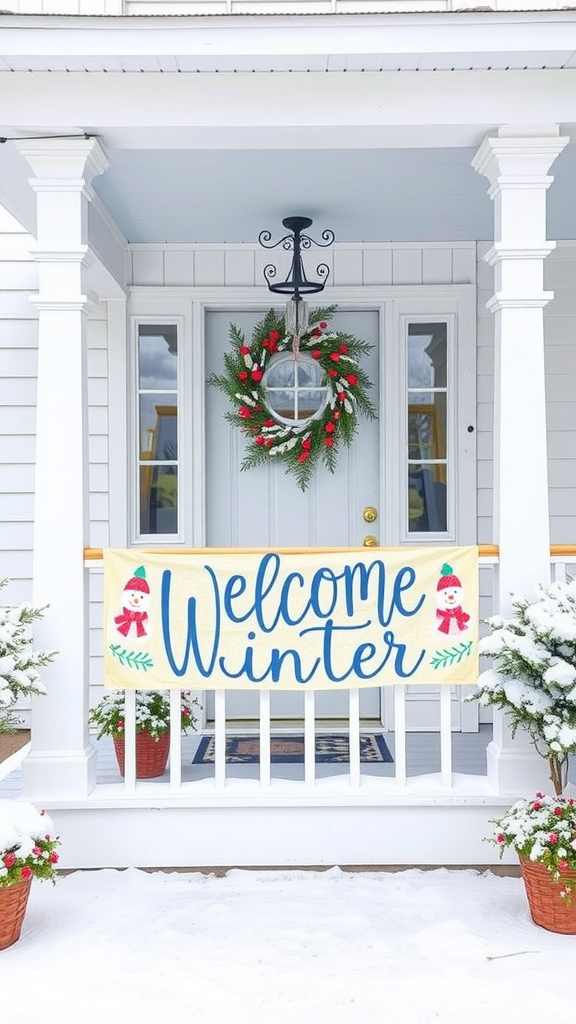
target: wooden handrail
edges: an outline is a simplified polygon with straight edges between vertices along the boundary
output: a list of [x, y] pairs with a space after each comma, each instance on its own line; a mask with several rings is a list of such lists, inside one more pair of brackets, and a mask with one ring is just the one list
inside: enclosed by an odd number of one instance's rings
[[[164, 554], [168, 552], [172, 555], [199, 554], [212, 554], [215, 548], [194, 548], [164, 547], [162, 548], [135, 548], [131, 550], [139, 551], [143, 554]], [[576, 545], [551, 545], [550, 550], [551, 557], [576, 557]], [[499, 546], [491, 544], [478, 545], [479, 557], [499, 557]], [[280, 553], [303, 553], [313, 550], [322, 553], [326, 553], [334, 550], [334, 548], [280, 548], [274, 549]], [[102, 560], [103, 554], [103, 548], [84, 548], [84, 561], [95, 561]], [[233, 548], [227, 549], [235, 553], [243, 551], [263, 552], [271, 550], [267, 548]], [[343, 548], [338, 550], [351, 551], [363, 550], [356, 548]]]

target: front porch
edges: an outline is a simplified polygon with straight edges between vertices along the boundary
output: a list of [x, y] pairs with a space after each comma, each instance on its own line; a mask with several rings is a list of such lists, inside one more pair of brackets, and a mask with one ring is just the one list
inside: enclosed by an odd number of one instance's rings
[[[304, 713], [299, 730], [305, 738], [304, 764], [271, 764], [270, 737], [297, 731], [271, 721], [269, 692], [260, 693], [260, 763], [247, 765], [227, 764], [224, 755], [226, 738], [240, 730], [226, 719], [226, 692], [216, 691], [215, 720], [204, 732], [215, 736], [214, 765], [192, 764], [200, 734], [180, 735], [179, 692], [172, 691], [171, 757], [168, 771], [159, 779], [142, 781], [135, 778], [135, 691], [126, 693], [126, 778], [121, 780], [109, 737], [90, 745], [95, 764], [95, 785], [83, 798], [62, 787], [59, 795], [38, 784], [40, 777], [33, 755], [29, 762], [32, 769], [24, 783], [25, 794], [50, 810], [67, 842], [62, 858], [63, 867], [143, 866], [148, 867], [440, 864], [497, 864], [497, 851], [484, 841], [490, 830], [489, 821], [522, 792], [547, 787], [546, 768], [521, 737], [512, 742], [500, 715], [496, 711], [494, 726], [482, 723], [475, 732], [452, 731], [453, 687], [440, 687], [436, 726], [429, 732], [409, 732], [405, 729], [407, 686], [394, 686], [395, 730], [384, 735], [394, 763], [360, 763], [359, 735], [368, 730], [359, 713], [359, 691], [350, 691], [349, 716], [338, 731], [349, 733], [350, 762], [337, 765], [315, 762], [315, 737], [326, 725], [315, 718], [314, 691], [303, 695]], [[576, 570], [576, 548], [566, 548], [552, 553], [551, 571], [554, 579], [564, 579]], [[488, 615], [491, 602], [489, 587], [498, 558], [493, 553], [482, 555], [482, 602]], [[22, 772], [17, 769], [0, 783], [1, 797], [16, 797], [22, 793]], [[471, 687], [458, 687], [462, 701]], [[66, 760], [54, 751], [52, 759]]]

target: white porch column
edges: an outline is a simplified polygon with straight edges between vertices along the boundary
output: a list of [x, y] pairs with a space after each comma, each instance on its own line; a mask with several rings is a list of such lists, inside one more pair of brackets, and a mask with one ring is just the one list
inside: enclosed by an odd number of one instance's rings
[[33, 698], [32, 750], [23, 767], [23, 790], [26, 797], [84, 797], [95, 784], [95, 751], [89, 741], [87, 721], [88, 699], [88, 581], [82, 554], [88, 540], [88, 501], [86, 315], [89, 302], [85, 287], [85, 271], [88, 260], [87, 233], [87, 208], [93, 194], [90, 184], [94, 176], [105, 171], [108, 163], [97, 141], [80, 139], [23, 141], [17, 145], [36, 176], [30, 182], [37, 196], [37, 243], [33, 253], [39, 264], [39, 293], [30, 298], [38, 310], [39, 331], [38, 352], [35, 502], [33, 585], [34, 602], [51, 606], [35, 630], [36, 645], [59, 650], [57, 660], [42, 671], [49, 696]]
[[[538, 584], [550, 581], [550, 553], [543, 318], [543, 310], [554, 294], [543, 289], [544, 260], [556, 245], [546, 240], [546, 192], [553, 181], [548, 171], [569, 140], [560, 136], [558, 126], [529, 129], [499, 128], [497, 135], [484, 139], [471, 165], [490, 180], [489, 196], [494, 200], [494, 244], [485, 257], [494, 268], [495, 292], [486, 307], [494, 313], [495, 348], [494, 363], [494, 540], [499, 546], [499, 565], [496, 573], [495, 606], [505, 616], [510, 610], [510, 592], [528, 595], [535, 593]], [[526, 793], [549, 786], [545, 762], [536, 754], [526, 734], [520, 731], [513, 742], [506, 717], [495, 711], [494, 738], [488, 749], [488, 777], [498, 793]]]

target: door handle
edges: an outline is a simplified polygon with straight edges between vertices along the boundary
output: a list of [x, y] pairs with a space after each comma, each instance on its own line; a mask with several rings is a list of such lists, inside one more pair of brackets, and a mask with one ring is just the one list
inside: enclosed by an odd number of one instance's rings
[[368, 535], [364, 537], [363, 546], [368, 547], [377, 547], [378, 543], [377, 538], [373, 535]]

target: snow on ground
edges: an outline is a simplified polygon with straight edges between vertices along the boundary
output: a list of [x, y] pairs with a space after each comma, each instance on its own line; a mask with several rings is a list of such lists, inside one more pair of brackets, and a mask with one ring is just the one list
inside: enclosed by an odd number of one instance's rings
[[20, 942], [0, 953], [0, 1020], [6, 1024], [238, 1024], [486, 1024], [503, 1021], [507, 1024], [574, 1024], [574, 976], [576, 937], [552, 934], [532, 924], [521, 879], [467, 870], [348, 872], [335, 868], [324, 872], [230, 870], [226, 875], [108, 870], [76, 872], [59, 879], [57, 884], [34, 882]]

